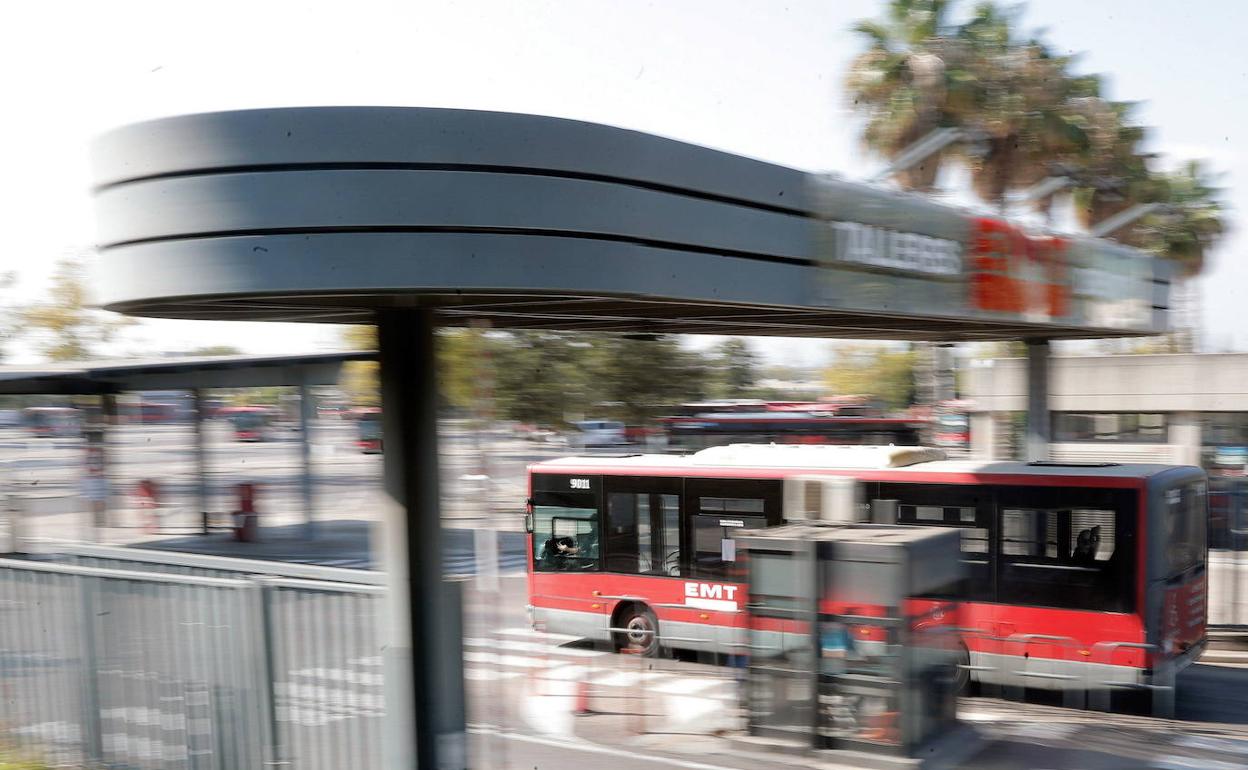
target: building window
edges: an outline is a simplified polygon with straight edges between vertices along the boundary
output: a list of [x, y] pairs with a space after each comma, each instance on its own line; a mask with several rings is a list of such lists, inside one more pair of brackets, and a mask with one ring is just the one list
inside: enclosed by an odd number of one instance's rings
[[1053, 415], [1053, 441], [1063, 442], [1166, 443], [1168, 439], [1167, 430], [1167, 415], [1162, 413], [1079, 412], [1058, 412]]

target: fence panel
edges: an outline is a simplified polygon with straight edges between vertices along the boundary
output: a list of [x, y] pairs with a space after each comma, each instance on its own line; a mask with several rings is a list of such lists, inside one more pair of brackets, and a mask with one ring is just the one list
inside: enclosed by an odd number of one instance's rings
[[98, 764], [135, 769], [224, 770], [246, 767], [334, 768], [378, 765], [383, 705], [378, 628], [380, 586], [270, 577], [241, 580], [0, 559], [0, 730], [58, 765]]
[[332, 583], [284, 578], [267, 578], [262, 580], [272, 620], [269, 627], [276, 717], [275, 741], [287, 766], [300, 770], [335, 770], [348, 764], [364, 767], [379, 766], [384, 703], [380, 637], [377, 626], [384, 589], [375, 586]]

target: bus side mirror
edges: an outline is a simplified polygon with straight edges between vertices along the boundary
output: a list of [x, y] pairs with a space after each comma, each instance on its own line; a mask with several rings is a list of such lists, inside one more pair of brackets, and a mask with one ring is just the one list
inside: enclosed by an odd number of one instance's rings
[[532, 513], [525, 513], [525, 532], [531, 534], [534, 530], [534, 522]]

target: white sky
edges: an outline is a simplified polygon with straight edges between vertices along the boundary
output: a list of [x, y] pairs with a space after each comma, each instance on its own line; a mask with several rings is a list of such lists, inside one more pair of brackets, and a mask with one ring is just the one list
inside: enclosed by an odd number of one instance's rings
[[[847, 64], [861, 46], [848, 29], [854, 20], [881, 14], [884, 0], [649, 2], [554, 0], [458, 2], [287, 2], [273, 0], [194, 3], [111, 0], [105, 2], [5, 3], [0, 68], [5, 74], [5, 119], [0, 123], [5, 159], [0, 195], [4, 243], [0, 271], [17, 270], [20, 284], [0, 301], [32, 302], [43, 295], [53, 263], [62, 255], [89, 251], [95, 231], [87, 188], [86, 151], [90, 137], [118, 124], [180, 113], [269, 106], [367, 104], [479, 108], [556, 115], [629, 127], [811, 170], [831, 170], [859, 178], [879, 167], [858, 149], [856, 120], [847, 113], [838, 87]], [[1157, 128], [1155, 147], [1185, 157], [1209, 157], [1223, 173], [1233, 209], [1248, 211], [1248, 197], [1239, 181], [1248, 179], [1248, 158], [1241, 147], [1248, 101], [1248, 58], [1242, 53], [1245, 6], [1231, 0], [1194, 0], [1159, 14], [1129, 0], [1044, 0], [1024, 17], [1061, 47], [1084, 52], [1083, 69], [1111, 73], [1114, 98], [1144, 101], [1139, 117]], [[255, 353], [312, 351], [338, 344], [335, 327], [148, 320], [131, 331], [117, 352], [151, 352], [228, 343]], [[1244, 240], [1236, 230], [1216, 253], [1203, 290], [1206, 338], [1213, 346], [1248, 349], [1248, 334], [1238, 322], [1248, 267], [1241, 258]], [[773, 340], [756, 347], [771, 360], [814, 365], [824, 360], [825, 343]], [[29, 350], [16, 350], [18, 360], [31, 359]]]

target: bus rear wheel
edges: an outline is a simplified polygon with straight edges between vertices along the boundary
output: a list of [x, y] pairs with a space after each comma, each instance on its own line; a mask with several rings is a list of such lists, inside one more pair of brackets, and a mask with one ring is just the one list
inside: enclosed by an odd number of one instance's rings
[[657, 620], [654, 614], [646, 605], [632, 604], [625, 608], [619, 614], [613, 626], [621, 630], [613, 633], [614, 645], [617, 652], [626, 652], [646, 657], [657, 657], [660, 647]]

